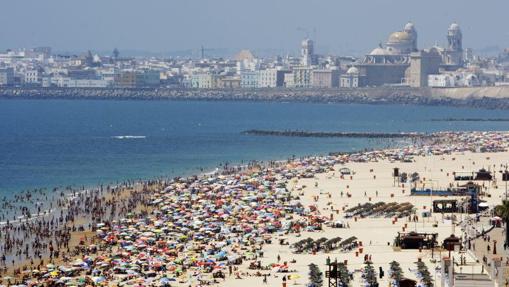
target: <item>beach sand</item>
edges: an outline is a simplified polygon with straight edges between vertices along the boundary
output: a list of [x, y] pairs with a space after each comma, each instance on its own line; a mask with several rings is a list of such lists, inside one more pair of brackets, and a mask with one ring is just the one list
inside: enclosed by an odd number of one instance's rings
[[[338, 236], [344, 239], [355, 235], [363, 245], [363, 253], [356, 256], [357, 249], [346, 253], [338, 252], [310, 254], [293, 254], [289, 246], [281, 246], [276, 239], [264, 248], [265, 252], [262, 265], [277, 263], [277, 256], [281, 255], [281, 261], [297, 260], [295, 264], [289, 263], [289, 269], [295, 269], [301, 278], [287, 281], [287, 285], [305, 285], [308, 281], [309, 263], [316, 263], [323, 273], [327, 256], [342, 262], [346, 260], [349, 271], [359, 270], [363, 269], [364, 254], [371, 255], [376, 271], [380, 265], [385, 272], [385, 277], [379, 281], [380, 286], [388, 286], [389, 280], [387, 273], [390, 261], [397, 260], [401, 265], [405, 277], [415, 279], [416, 262], [420, 257], [427, 266], [439, 287], [440, 257], [448, 256], [448, 252], [440, 252], [438, 247], [434, 255], [436, 262], [431, 259], [431, 250], [400, 250], [393, 248], [392, 244], [397, 232], [403, 231], [403, 226], [408, 225], [407, 231], [438, 233], [439, 244], [454, 232], [457, 236], [461, 236], [460, 227], [453, 227], [450, 220], [444, 220], [443, 214], [434, 214], [429, 218], [419, 218], [419, 222], [409, 222], [407, 218], [401, 218], [394, 225], [391, 218], [383, 218], [343, 219], [344, 209], [367, 202], [411, 202], [415, 207], [420, 217], [422, 211], [429, 211], [433, 199], [446, 199], [436, 196], [410, 196], [410, 184], [403, 186], [395, 184], [392, 176], [393, 168], [398, 167], [400, 171], [409, 173], [418, 172], [422, 178], [417, 187], [425, 186], [444, 189], [454, 182], [452, 172], [472, 172], [482, 168], [495, 170], [499, 179], [498, 170], [509, 161], [509, 153], [468, 153], [415, 157], [412, 163], [382, 161], [365, 163], [350, 163], [335, 166], [336, 171], [318, 175], [312, 179], [301, 179], [292, 182], [294, 195], [302, 194], [301, 200], [305, 206], [316, 204], [322, 215], [329, 217], [332, 213], [334, 218], [348, 223], [351, 228], [332, 228], [324, 226], [322, 232], [303, 232], [299, 238], [292, 234], [286, 236], [290, 244], [307, 237], [315, 239], [322, 237], [332, 238]], [[499, 180], [496, 185], [486, 182], [487, 190], [491, 197], [482, 197], [491, 206], [499, 204], [505, 193], [505, 185]], [[244, 276], [244, 280], [227, 279], [224, 286], [261, 286], [263, 277]], [[482, 268], [475, 258], [467, 255], [467, 264], [462, 272], [481, 272]], [[285, 273], [270, 273], [278, 277], [268, 277], [268, 286], [282, 286], [282, 277]], [[338, 170], [343, 167], [349, 167], [355, 174], [341, 179]], [[354, 276], [353, 286], [362, 286], [360, 272]], [[434, 222], [438, 222], [438, 227], [431, 227]], [[318, 201], [314, 202], [314, 196], [319, 196]], [[332, 206], [339, 214], [330, 210]], [[345, 193], [350, 193], [352, 197], [347, 197]]]

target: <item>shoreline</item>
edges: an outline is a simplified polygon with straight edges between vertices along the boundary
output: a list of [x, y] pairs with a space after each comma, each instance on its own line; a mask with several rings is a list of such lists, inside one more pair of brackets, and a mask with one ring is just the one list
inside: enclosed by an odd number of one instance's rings
[[[258, 163], [267, 164], [268, 162], [283, 163], [292, 159], [292, 156], [282, 156], [278, 159], [265, 159], [259, 160], [253, 159], [244, 161], [248, 163], [242, 163], [235, 161], [232, 162], [228, 161], [218, 163], [200, 171], [201, 167], [194, 168], [197, 172], [180, 173], [172, 176], [168, 174], [162, 175], [133, 178], [116, 179], [109, 182], [99, 183], [90, 183], [74, 184], [60, 185], [34, 186], [27, 188], [13, 188], [5, 190], [15, 194], [19, 193], [21, 194], [33, 192], [38, 190], [42, 190], [46, 192], [50, 192], [65, 190], [69, 193], [73, 191], [83, 192], [96, 190], [102, 186], [108, 186], [114, 188], [123, 185], [121, 184], [127, 182], [142, 183], [152, 181], [169, 181], [176, 178], [183, 177], [190, 177], [195, 176], [200, 177], [208, 175], [212, 175], [220, 171], [227, 164], [235, 168], [247, 168], [250, 163]], [[382, 149], [391, 149], [400, 147], [405, 145], [409, 139], [408, 137], [396, 137], [382, 138], [392, 145], [378, 148], [364, 148], [348, 151], [331, 151], [324, 153], [308, 153], [294, 156], [297, 158], [321, 157], [342, 154], [352, 154]], [[0, 226], [5, 223], [4, 222], [0, 222]], [[379, 138], [371, 138], [375, 139]]]
[[[229, 171], [221, 168], [225, 168], [225, 163], [221, 163], [208, 171], [199, 172], [198, 174], [193, 173], [170, 176], [148, 177], [144, 179], [133, 179], [117, 180], [109, 184], [73, 185], [57, 188], [62, 192], [64, 197], [68, 199], [76, 198], [79, 195], [96, 192], [105, 188], [113, 190], [119, 189], [124, 192], [137, 186], [143, 186], [150, 182], [169, 182], [178, 178], [186, 178], [190, 177], [205, 178], [225, 172], [237, 172], [250, 169], [252, 164], [258, 167], [266, 168], [272, 164], [280, 165], [297, 159], [301, 159], [317, 157], [324, 157], [332, 155], [345, 154], [352, 154], [375, 150], [374, 148], [371, 149], [363, 149], [345, 152], [330, 152], [325, 155], [313, 154], [304, 155], [275, 160], [250, 160], [247, 164], [234, 163]], [[68, 209], [66, 208], [61, 209], [57, 208], [50, 211], [52, 212], [44, 213], [48, 210], [43, 210], [42, 214], [29, 217], [16, 215], [16, 220], [9, 220], [0, 222], [0, 228], [7, 226], [18, 226], [30, 222], [35, 222], [39, 219], [43, 220], [49, 218], [57, 212]], [[9, 267], [6, 273], [14, 275], [15, 271], [26, 265], [29, 261], [25, 260], [15, 264], [14, 266]], [[38, 190], [44, 190], [44, 192], [51, 193], [55, 192], [56, 187], [37, 187], [39, 188], [26, 189], [22, 191], [22, 194]], [[395, 148], [402, 145], [399, 141], [392, 144], [391, 148]], [[82, 231], [72, 231], [71, 236], [76, 237], [76, 233], [81, 235]], [[77, 241], [70, 245], [70, 249], [78, 247]], [[47, 253], [41, 260], [46, 260], [50, 259]]]

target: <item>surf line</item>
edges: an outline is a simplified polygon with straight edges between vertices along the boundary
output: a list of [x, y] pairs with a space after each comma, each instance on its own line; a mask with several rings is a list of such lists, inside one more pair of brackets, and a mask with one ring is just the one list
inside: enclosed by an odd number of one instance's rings
[[117, 139], [144, 139], [147, 137], [145, 136], [129, 135], [123, 135], [119, 136], [112, 136], [112, 138]]

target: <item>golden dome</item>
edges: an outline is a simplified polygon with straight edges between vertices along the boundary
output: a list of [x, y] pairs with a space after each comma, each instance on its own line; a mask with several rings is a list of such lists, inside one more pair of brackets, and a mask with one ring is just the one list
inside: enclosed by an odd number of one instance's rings
[[410, 42], [412, 39], [411, 35], [409, 33], [401, 31], [402, 32], [395, 32], [390, 35], [388, 41], [388, 43], [395, 43]]

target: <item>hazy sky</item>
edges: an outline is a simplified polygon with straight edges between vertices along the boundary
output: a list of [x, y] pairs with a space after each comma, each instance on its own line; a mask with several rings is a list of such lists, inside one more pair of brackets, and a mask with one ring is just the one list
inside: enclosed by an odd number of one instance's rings
[[109, 51], [114, 48], [163, 52], [198, 48], [202, 45], [211, 48], [231, 48], [274, 49], [292, 52], [297, 51], [300, 41], [306, 34], [299, 27], [308, 29], [311, 37], [315, 27], [317, 46], [322, 52], [349, 53], [365, 53], [385, 41], [390, 32], [402, 29], [407, 20], [414, 22], [418, 32], [419, 47], [424, 48], [437, 42], [444, 43], [448, 25], [454, 21], [458, 22], [463, 30], [464, 46], [478, 49], [492, 46], [509, 47], [509, 0], [250, 0], [43, 0], [0, 0], [0, 49], [41, 46], [50, 46], [59, 51], [80, 51], [88, 49]]

